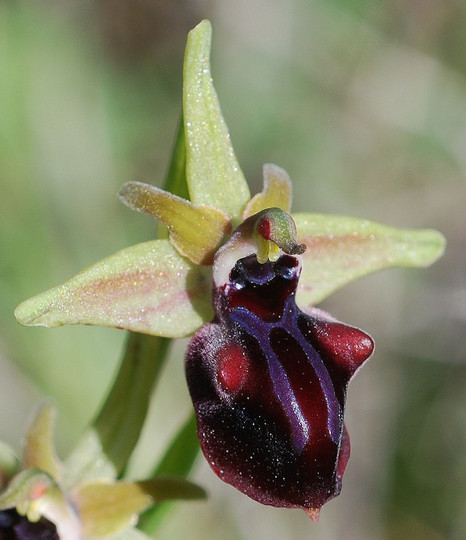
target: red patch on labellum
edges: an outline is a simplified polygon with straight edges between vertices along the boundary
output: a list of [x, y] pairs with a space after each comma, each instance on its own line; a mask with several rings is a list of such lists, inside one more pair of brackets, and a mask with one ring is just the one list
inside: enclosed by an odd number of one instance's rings
[[249, 360], [244, 350], [236, 344], [231, 344], [218, 351], [218, 362], [217, 377], [219, 382], [224, 390], [231, 393], [237, 393], [242, 387], [248, 374]]
[[338, 322], [329, 322], [326, 321], [318, 323], [318, 336], [319, 350], [331, 357], [333, 361], [345, 369], [352, 375], [372, 353], [374, 348], [373, 340], [365, 333], [358, 329]]

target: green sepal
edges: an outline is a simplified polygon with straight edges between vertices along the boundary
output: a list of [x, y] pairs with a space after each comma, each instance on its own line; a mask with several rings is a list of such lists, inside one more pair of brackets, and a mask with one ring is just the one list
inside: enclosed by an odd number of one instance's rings
[[61, 479], [62, 471], [62, 465], [55, 452], [54, 435], [56, 412], [54, 405], [50, 401], [39, 406], [30, 425], [23, 442], [22, 460], [22, 467], [25, 469], [39, 469], [47, 473], [58, 482]]
[[55, 327], [67, 324], [84, 324], [106, 326], [166, 337], [184, 337], [194, 332], [205, 322], [211, 319], [212, 313], [210, 302], [210, 277], [208, 273], [181, 256], [167, 240], [156, 240], [135, 245], [120, 251], [82, 271], [69, 281], [23, 302], [15, 311], [16, 318], [22, 325]]
[[95, 539], [107, 537], [118, 533], [135, 523], [139, 513], [158, 502], [170, 499], [182, 499], [189, 500], [205, 498], [205, 491], [198, 486], [186, 480], [178, 478], [161, 477], [143, 481], [107, 483], [101, 482], [90, 483], [79, 486], [73, 491], [73, 500], [77, 508], [83, 527], [82, 535], [86, 538]]
[[253, 215], [263, 210], [270, 208], [277, 207], [284, 211], [289, 213], [291, 209], [292, 197], [292, 184], [287, 172], [283, 169], [273, 164], [264, 164], [263, 169], [263, 178], [264, 186], [262, 192], [258, 193], [248, 202], [243, 215], [244, 220]]
[[361, 219], [350, 217], [311, 214], [293, 214], [297, 229], [297, 241], [306, 244], [307, 248], [303, 255], [303, 267], [297, 293], [297, 303], [306, 306], [315, 305], [346, 284], [357, 278], [382, 269], [396, 266], [425, 267], [436, 261], [443, 253], [445, 246], [445, 239], [442, 234], [434, 230], [411, 230], [399, 229]]
[[186, 257], [195, 264], [212, 265], [214, 255], [224, 239], [231, 231], [231, 223], [228, 217], [218, 209], [204, 205], [195, 205], [189, 201], [154, 186], [140, 182], [127, 182], [119, 192], [120, 199], [131, 208], [148, 214], [164, 223], [168, 227], [170, 242], [177, 248], [181, 255]]
[[229, 216], [237, 225], [240, 220], [243, 210], [250, 197], [249, 188], [234, 153], [227, 127], [222, 115], [217, 95], [212, 82], [210, 67], [211, 25], [205, 19], [189, 33], [185, 56], [183, 76], [183, 108], [186, 144], [186, 175], [191, 201], [195, 204], [203, 204], [215, 207]]
[[91, 427], [81, 436], [79, 441], [71, 453], [65, 461], [63, 484], [67, 490], [70, 490], [80, 483], [99, 480], [114, 480], [118, 477], [116, 467], [109, 459], [103, 447], [102, 441], [99, 435], [95, 429]]

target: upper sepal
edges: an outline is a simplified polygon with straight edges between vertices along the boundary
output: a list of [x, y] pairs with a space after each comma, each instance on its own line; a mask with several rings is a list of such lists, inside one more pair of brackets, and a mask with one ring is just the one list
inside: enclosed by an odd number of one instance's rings
[[84, 270], [68, 281], [20, 304], [15, 312], [18, 322], [25, 325], [54, 327], [66, 324], [87, 324], [113, 327], [167, 337], [182, 337], [192, 333], [211, 317], [209, 293], [210, 287], [209, 279], [200, 267], [183, 258], [167, 240], [155, 240], [126, 248]]
[[210, 67], [211, 24], [205, 19], [189, 33], [186, 49], [183, 76], [183, 110], [186, 144], [186, 175], [191, 201], [195, 204], [205, 204], [221, 210], [235, 222], [239, 222], [244, 208], [250, 197], [249, 189], [234, 152], [226, 124], [223, 118], [216, 92], [212, 82]]
[[386, 268], [398, 266], [424, 267], [433, 263], [443, 254], [445, 247], [445, 239], [442, 234], [434, 230], [411, 230], [399, 229], [362, 219], [350, 217], [311, 214], [293, 214], [297, 229], [297, 240], [305, 244], [307, 249], [303, 255], [303, 270], [297, 294], [298, 304], [305, 306], [315, 305], [335, 291], [356, 278]]

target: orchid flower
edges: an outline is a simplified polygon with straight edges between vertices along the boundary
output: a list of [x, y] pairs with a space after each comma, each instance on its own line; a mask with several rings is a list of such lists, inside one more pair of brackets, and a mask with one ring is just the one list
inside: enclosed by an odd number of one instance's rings
[[99, 475], [90, 470], [77, 478], [74, 472], [76, 464], [73, 459], [63, 463], [58, 459], [54, 448], [53, 437], [55, 418], [55, 408], [47, 401], [38, 408], [24, 440], [21, 461], [15, 457], [13, 451], [5, 445], [0, 445], [0, 538], [24, 540], [98, 540], [102, 539], [127, 540], [143, 540], [148, 538], [133, 527], [139, 514], [158, 502], [172, 498], [201, 498], [204, 494], [202, 489], [182, 479], [160, 477], [142, 481], [117, 481], [110, 463], [105, 460], [105, 456], [100, 457]]
[[21, 304], [15, 314], [21, 324], [54, 327], [66, 324], [100, 325], [169, 338], [192, 336], [186, 354], [186, 376], [196, 415], [198, 435], [204, 455], [217, 476], [259, 502], [275, 506], [303, 509], [315, 521], [323, 504], [339, 494], [350, 451], [349, 438], [343, 422], [348, 382], [373, 351], [373, 341], [365, 332], [337, 321], [315, 305], [350, 281], [380, 269], [396, 266], [426, 267], [443, 253], [444, 238], [434, 230], [402, 230], [361, 219], [308, 213], [291, 214], [292, 184], [285, 170], [273, 164], [263, 166], [264, 189], [252, 197], [234, 153], [211, 78], [210, 61], [211, 26], [205, 20], [189, 33], [184, 66], [183, 118], [170, 173], [172, 193], [142, 182], [128, 182], [120, 191], [120, 199], [131, 208], [149, 214], [165, 226], [158, 239], [129, 247], [87, 268], [68, 281]]

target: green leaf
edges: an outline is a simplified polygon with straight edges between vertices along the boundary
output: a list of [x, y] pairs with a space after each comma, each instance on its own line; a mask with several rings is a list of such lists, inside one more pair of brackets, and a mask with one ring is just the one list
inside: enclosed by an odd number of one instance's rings
[[125, 204], [131, 208], [148, 214], [164, 223], [169, 229], [170, 242], [176, 247], [181, 254], [195, 264], [212, 265], [214, 254], [221, 245], [224, 239], [231, 231], [231, 224], [229, 218], [222, 212], [216, 208], [204, 205], [197, 206], [185, 199], [151, 185], [139, 182], [127, 182], [120, 191], [119, 197]]
[[250, 197], [249, 189], [234, 153], [227, 127], [223, 118], [216, 92], [212, 83], [210, 66], [211, 26], [205, 19], [189, 33], [186, 50], [184, 68], [183, 106], [186, 142], [186, 173], [191, 201], [196, 204], [204, 204], [218, 208], [236, 222], [240, 220], [242, 212]]
[[428, 266], [442, 255], [445, 247], [445, 239], [439, 232], [432, 230], [403, 230], [364, 220], [350, 217], [310, 214], [293, 214], [298, 231], [297, 240], [306, 244], [307, 249], [303, 255], [303, 268], [298, 289], [297, 301], [302, 305], [313, 305], [323, 300], [333, 292], [354, 279], [381, 269], [395, 266], [422, 267]]
[[107, 326], [167, 337], [184, 337], [194, 332], [213, 315], [210, 300], [210, 275], [181, 256], [167, 240], [155, 240], [126, 248], [82, 271], [69, 281], [24, 302], [17, 308], [15, 314], [18, 322], [25, 325], [55, 327], [67, 324], [85, 324]]

